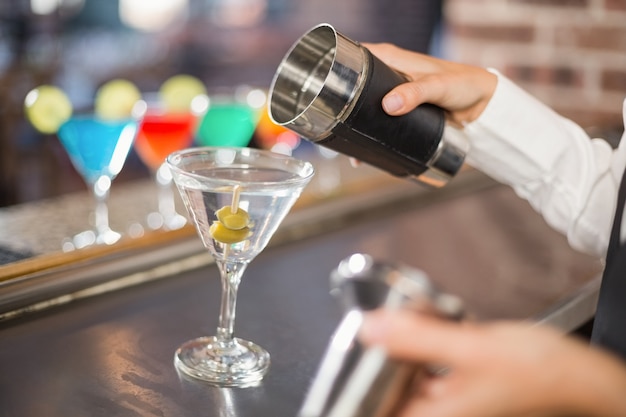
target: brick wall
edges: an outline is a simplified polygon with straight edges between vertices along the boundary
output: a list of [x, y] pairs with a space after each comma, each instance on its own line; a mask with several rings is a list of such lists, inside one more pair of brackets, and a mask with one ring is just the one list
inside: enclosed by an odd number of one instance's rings
[[621, 112], [623, 100], [626, 96], [626, 0], [448, 0], [445, 7], [446, 29], [444, 56], [456, 60], [496, 68], [564, 115], [576, 121], [587, 129], [622, 133], [623, 127]]

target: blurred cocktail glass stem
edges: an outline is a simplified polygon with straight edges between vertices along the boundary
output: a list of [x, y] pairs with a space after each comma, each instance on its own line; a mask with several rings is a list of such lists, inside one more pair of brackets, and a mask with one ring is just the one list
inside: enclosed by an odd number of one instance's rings
[[96, 202], [94, 213], [94, 223], [97, 234], [96, 243], [112, 244], [121, 238], [121, 234], [114, 231], [110, 228], [108, 207], [107, 203], [110, 191], [111, 183], [111, 179], [105, 175], [99, 177], [93, 186], [93, 191]]
[[171, 171], [166, 164], [162, 164], [154, 173], [154, 177], [157, 188], [157, 201], [158, 211], [148, 214], [147, 221], [149, 227], [155, 229], [164, 228], [170, 230], [178, 229], [184, 226], [187, 222], [187, 218], [176, 211], [175, 194], [173, 188]]
[[162, 101], [158, 99], [158, 95], [153, 93], [144, 95], [149, 99], [139, 102], [138, 106], [142, 106], [144, 116], [138, 132], [135, 148], [139, 157], [150, 170], [157, 188], [157, 210], [148, 214], [146, 221], [149, 228], [155, 230], [159, 229], [174, 230], [181, 228], [187, 223], [187, 218], [177, 212], [175, 196], [173, 189], [172, 175], [169, 168], [165, 162], [165, 158], [172, 152], [183, 149], [192, 144], [197, 123], [207, 110], [209, 101], [207, 95], [198, 95], [192, 100], [189, 111], [171, 111], [166, 108]]

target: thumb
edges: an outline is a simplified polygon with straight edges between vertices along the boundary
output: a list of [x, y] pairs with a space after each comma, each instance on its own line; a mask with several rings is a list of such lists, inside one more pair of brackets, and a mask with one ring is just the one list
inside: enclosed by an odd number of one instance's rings
[[382, 105], [385, 112], [392, 116], [405, 114], [424, 103], [431, 103], [445, 107], [446, 91], [446, 87], [442, 81], [440, 76], [433, 74], [428, 74], [422, 76], [415, 80], [403, 83], [395, 87], [383, 97]]

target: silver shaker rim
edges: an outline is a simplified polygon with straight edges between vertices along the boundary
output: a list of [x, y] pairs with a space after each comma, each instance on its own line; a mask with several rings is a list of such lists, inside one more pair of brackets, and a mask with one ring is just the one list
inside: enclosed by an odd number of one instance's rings
[[[417, 312], [426, 313], [451, 319], [460, 319], [464, 313], [463, 303], [460, 298], [442, 291], [435, 285], [424, 271], [402, 264], [396, 264], [377, 261], [370, 255], [362, 253], [355, 253], [342, 260], [330, 276], [332, 294], [340, 298], [344, 297], [344, 308], [347, 310], [354, 309], [360, 310], [374, 307], [373, 305], [365, 306], [372, 303], [371, 297], [363, 304], [355, 298], [345, 298], [350, 291], [345, 292], [346, 288], [358, 282], [366, 282], [370, 283], [370, 289], [382, 296], [377, 302], [379, 307], [394, 309], [405, 308]], [[371, 284], [381, 284], [376, 286]]]
[[356, 102], [355, 98], [360, 92], [367, 72], [366, 51], [362, 46], [336, 31], [332, 25], [324, 23], [312, 28], [298, 39], [290, 48], [280, 63], [271, 83], [268, 102], [268, 112], [271, 120], [278, 125], [289, 128], [309, 140], [318, 141], [328, 136], [334, 127], [345, 118]]

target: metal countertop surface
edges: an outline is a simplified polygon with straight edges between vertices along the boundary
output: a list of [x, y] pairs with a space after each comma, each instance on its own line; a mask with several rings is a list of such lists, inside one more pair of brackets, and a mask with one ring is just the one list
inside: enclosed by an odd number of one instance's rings
[[[401, 262], [424, 270], [439, 287], [463, 298], [471, 316], [478, 320], [506, 318], [544, 320], [557, 316], [578, 317], [557, 323], [574, 326], [590, 316], [587, 311], [596, 291], [601, 262], [571, 250], [563, 237], [548, 228], [526, 203], [518, 199], [509, 188], [498, 186], [424, 207], [408, 208], [389, 215], [383, 215], [285, 244], [271, 246], [251, 263], [240, 287], [235, 330], [236, 336], [252, 340], [269, 350], [272, 360], [270, 371], [258, 388], [218, 388], [178, 375], [172, 363], [176, 346], [191, 338], [213, 334], [216, 326], [221, 292], [217, 268], [213, 264], [120, 290], [73, 302], [0, 322], [0, 416], [148, 416], [271, 417], [295, 416], [311, 382], [326, 345], [341, 316], [338, 304], [329, 294], [328, 275], [343, 257], [361, 251], [380, 259]], [[576, 300], [584, 293], [582, 306]]]

